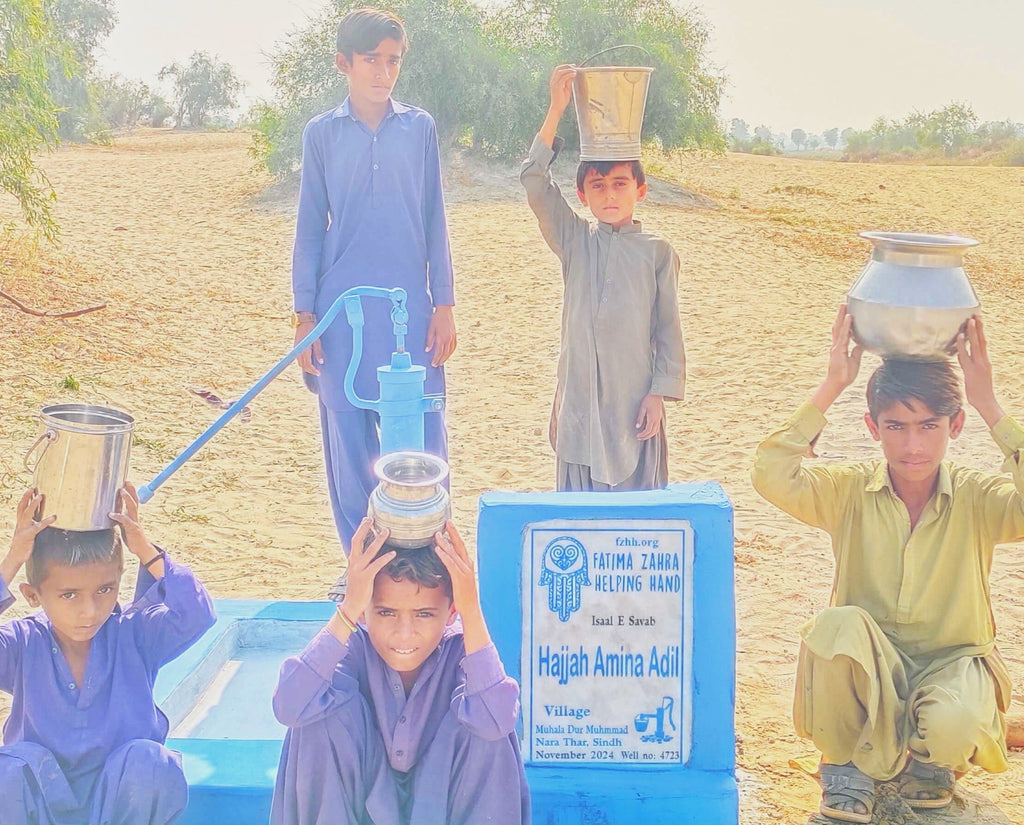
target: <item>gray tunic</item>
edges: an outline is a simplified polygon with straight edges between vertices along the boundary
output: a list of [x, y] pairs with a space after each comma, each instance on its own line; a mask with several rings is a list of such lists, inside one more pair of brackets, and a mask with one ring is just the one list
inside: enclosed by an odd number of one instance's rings
[[593, 480], [613, 486], [629, 478], [638, 466], [642, 443], [636, 437], [635, 421], [643, 398], [650, 392], [674, 401], [684, 398], [685, 356], [677, 299], [679, 258], [667, 241], [644, 231], [638, 221], [617, 230], [605, 223], [594, 224], [576, 214], [551, 178], [549, 167], [556, 153], [537, 137], [519, 175], [545, 240], [562, 262], [564, 289], [558, 383], [556, 454], [560, 461], [588, 466]]

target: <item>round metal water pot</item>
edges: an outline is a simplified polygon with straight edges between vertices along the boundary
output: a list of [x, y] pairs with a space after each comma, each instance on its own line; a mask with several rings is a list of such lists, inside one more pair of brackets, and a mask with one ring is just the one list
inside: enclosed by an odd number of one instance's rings
[[[107, 515], [118, 506], [117, 496], [127, 477], [134, 420], [130, 415], [112, 408], [83, 404], [63, 404], [44, 407], [40, 415], [42, 432], [24, 457], [25, 466], [33, 473], [35, 486], [44, 497], [42, 518], [55, 513], [54, 528], [83, 531], [106, 529], [114, 525]], [[35, 453], [35, 465], [28, 463]]]
[[963, 267], [964, 253], [979, 242], [966, 237], [907, 233], [861, 232], [861, 236], [872, 242], [874, 248], [870, 259], [849, 291], [847, 298], [848, 311], [853, 316], [853, 335], [864, 348], [884, 357], [923, 360], [941, 360], [955, 353], [955, 339], [967, 319], [978, 312], [980, 304]]
[[384, 455], [374, 464], [374, 471], [380, 482], [369, 498], [369, 514], [377, 527], [390, 529], [388, 545], [409, 549], [432, 545], [434, 533], [443, 528], [446, 520], [450, 517], [450, 496], [443, 483], [449, 472], [448, 464], [438, 457], [423, 452], [401, 451]]

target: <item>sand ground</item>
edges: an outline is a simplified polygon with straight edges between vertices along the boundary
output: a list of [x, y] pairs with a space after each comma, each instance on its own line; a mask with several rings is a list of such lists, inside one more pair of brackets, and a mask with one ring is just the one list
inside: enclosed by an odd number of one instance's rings
[[[679, 293], [689, 360], [688, 400], [669, 409], [670, 480], [720, 480], [736, 506], [737, 730], [743, 823], [804, 822], [817, 805], [817, 789], [787, 763], [808, 750], [792, 731], [789, 714], [799, 624], [828, 603], [832, 562], [827, 538], [776, 511], [755, 494], [746, 479], [754, 447], [821, 379], [834, 309], [868, 255], [857, 229], [958, 232], [982, 241], [967, 262], [984, 307], [1000, 396], [1007, 408], [1024, 417], [1024, 333], [1018, 316], [1024, 269], [1024, 169], [863, 165], [729, 155], [662, 159], [651, 165], [659, 176], [640, 215], [646, 226], [670, 239], [684, 261]], [[35, 319], [0, 301], [0, 440], [0, 533], [8, 534], [17, 497], [30, 481], [21, 458], [37, 432], [36, 414], [46, 404], [73, 401], [109, 404], [131, 412], [138, 420], [131, 475], [148, 481], [219, 414], [187, 389], [198, 386], [234, 399], [287, 351], [291, 343], [289, 272], [294, 197], [273, 188], [246, 153], [247, 135], [236, 133], [180, 134], [155, 131], [120, 140], [115, 147], [70, 147], [43, 160], [58, 193], [63, 246], [31, 254], [8, 238], [0, 248], [0, 285], [36, 307], [60, 311], [106, 301], [108, 309], [72, 320]], [[455, 519], [472, 536], [478, 495], [485, 490], [550, 490], [555, 466], [545, 435], [558, 345], [560, 282], [557, 262], [545, 246], [515, 181], [515, 169], [455, 158], [446, 174], [450, 229], [457, 273], [459, 348], [449, 364], [449, 414]], [[326, 496], [314, 401], [292, 366], [253, 403], [250, 423], [233, 423], [160, 489], [142, 514], [151, 535], [192, 565], [217, 597], [318, 599], [337, 575], [340, 559]], [[991, 584], [1003, 651], [1017, 685], [1024, 684], [1024, 558], [1020, 544], [999, 551]], [[836, 404], [818, 449], [825, 459], [860, 459], [876, 454], [861, 421], [864, 382], [877, 361], [868, 355], [858, 383]], [[1012, 820], [1024, 823], [1024, 758], [1014, 755], [1009, 773], [991, 777], [974, 771], [964, 783], [998, 800]], [[1001, 458], [977, 415], [969, 415], [966, 433], [951, 446], [951, 458], [996, 470]], [[16, 215], [13, 204], [0, 200], [0, 221]]]

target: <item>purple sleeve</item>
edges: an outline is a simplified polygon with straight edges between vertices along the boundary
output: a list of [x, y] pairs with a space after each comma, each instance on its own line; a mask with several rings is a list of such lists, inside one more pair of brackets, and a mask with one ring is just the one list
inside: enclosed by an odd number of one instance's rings
[[[14, 674], [17, 668], [21, 653], [21, 644], [13, 624], [8, 623], [0, 626], [0, 689], [9, 693], [13, 692]], [[14, 602], [15, 598], [2, 578], [0, 578], [0, 614], [8, 609]]]
[[428, 263], [428, 282], [433, 306], [453, 306], [455, 302], [453, 266], [448, 233], [442, 184], [438, 141], [434, 122], [429, 118], [425, 143], [425, 223]]
[[493, 644], [464, 657], [461, 666], [466, 680], [456, 688], [452, 698], [452, 707], [461, 723], [475, 735], [486, 740], [494, 741], [509, 735], [514, 729], [519, 713], [519, 685], [508, 676]]
[[0, 614], [6, 611], [15, 601], [15, 597], [11, 592], [6, 582], [0, 576]]
[[299, 656], [286, 659], [280, 669], [279, 680], [273, 698], [273, 707], [276, 718], [287, 727], [300, 727], [324, 718], [359, 694], [359, 668], [365, 643], [359, 630], [352, 634], [347, 643], [343, 643], [324, 627], [310, 642]]
[[329, 201], [327, 191], [324, 160], [312, 121], [306, 127], [303, 134], [302, 163], [295, 238], [293, 250], [292, 281], [294, 308], [296, 312], [315, 311], [315, 305], [323, 244], [328, 225]]
[[217, 621], [212, 601], [205, 587], [195, 578], [189, 567], [177, 563], [165, 554], [164, 563], [165, 574], [125, 610], [125, 621], [130, 622], [147, 663], [155, 670], [178, 656], [202, 636]]

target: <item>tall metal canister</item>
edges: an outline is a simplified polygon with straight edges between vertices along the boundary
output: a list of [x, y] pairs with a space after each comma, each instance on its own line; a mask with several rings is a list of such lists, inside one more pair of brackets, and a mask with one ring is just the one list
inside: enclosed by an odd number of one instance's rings
[[[83, 404], [62, 404], [44, 407], [40, 415], [42, 432], [25, 455], [25, 466], [34, 473], [34, 485], [44, 497], [42, 518], [55, 513], [54, 527], [69, 530], [85, 531], [109, 528], [114, 525], [107, 515], [117, 507], [117, 496], [127, 477], [134, 419], [126, 413], [112, 408]], [[36, 457], [34, 466], [28, 462], [34, 453]]]
[[573, 97], [580, 131], [581, 161], [626, 161], [640, 159], [641, 132], [652, 68], [607, 66], [579, 68], [573, 84]]

